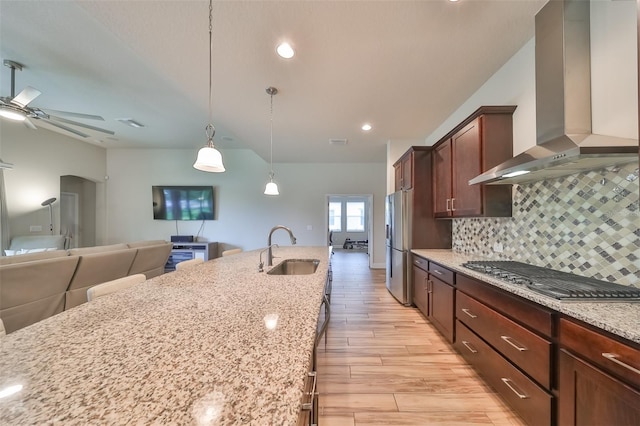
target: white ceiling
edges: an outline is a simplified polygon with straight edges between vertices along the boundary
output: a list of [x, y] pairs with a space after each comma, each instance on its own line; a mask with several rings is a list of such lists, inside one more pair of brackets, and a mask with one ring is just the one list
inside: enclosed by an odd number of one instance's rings
[[[217, 129], [215, 143], [220, 150], [247, 147], [269, 161], [269, 98], [264, 89], [275, 85], [280, 93], [274, 97], [274, 162], [385, 162], [387, 140], [423, 140], [533, 36], [535, 14], [547, 0], [461, 0], [455, 4], [445, 0], [413, 1], [215, 1], [213, 8], [213, 123]], [[157, 148], [194, 148], [194, 152], [206, 142], [204, 129], [208, 121], [209, 48], [208, 1], [14, 1], [0, 0], [0, 56], [26, 65], [16, 76], [16, 93], [29, 84], [43, 92], [30, 106], [100, 115], [105, 122], [84, 122], [116, 131], [113, 138], [94, 132], [86, 141], [108, 147]], [[275, 45], [286, 39], [296, 48], [296, 57], [287, 61], [275, 55]], [[0, 96], [10, 96], [10, 69], [0, 66]], [[116, 118], [132, 118], [147, 125], [139, 130], [117, 123]], [[330, 138], [348, 138], [347, 146], [331, 146]], [[369, 121], [374, 129], [366, 134], [359, 127]]]

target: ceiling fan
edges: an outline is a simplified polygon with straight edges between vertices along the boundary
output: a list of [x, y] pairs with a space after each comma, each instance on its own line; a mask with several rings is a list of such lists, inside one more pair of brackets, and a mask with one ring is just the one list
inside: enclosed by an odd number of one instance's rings
[[32, 120], [41, 120], [51, 125], [66, 131], [85, 138], [90, 137], [90, 135], [79, 130], [68, 126], [71, 125], [96, 131], [111, 135], [116, 134], [112, 131], [56, 116], [60, 115], [77, 118], [104, 121], [103, 117], [95, 115], [45, 109], [58, 115], [50, 114], [39, 108], [27, 106], [42, 93], [33, 87], [28, 86], [15, 96], [15, 74], [16, 70], [22, 70], [23, 65], [17, 62], [5, 59], [2, 63], [11, 69], [11, 92], [10, 97], [0, 97], [0, 116], [17, 121], [22, 121], [26, 127], [33, 129], [38, 129]]

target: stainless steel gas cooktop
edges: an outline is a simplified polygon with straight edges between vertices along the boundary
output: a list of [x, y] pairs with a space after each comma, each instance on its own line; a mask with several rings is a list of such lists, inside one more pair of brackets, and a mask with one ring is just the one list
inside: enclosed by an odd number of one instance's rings
[[627, 302], [640, 300], [640, 289], [563, 272], [514, 261], [470, 261], [461, 266], [522, 286], [546, 296], [565, 301], [622, 301]]

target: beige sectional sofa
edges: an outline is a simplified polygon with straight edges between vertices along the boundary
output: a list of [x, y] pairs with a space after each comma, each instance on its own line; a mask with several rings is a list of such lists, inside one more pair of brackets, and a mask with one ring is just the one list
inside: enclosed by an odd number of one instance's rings
[[0, 257], [0, 317], [4, 323], [7, 333], [11, 332], [86, 302], [87, 289], [98, 284], [131, 275], [142, 273], [148, 278], [162, 274], [173, 244], [162, 240], [154, 240], [65, 250], [57, 250], [50, 246], [50, 251], [40, 251], [37, 247], [35, 252], [11, 256]]

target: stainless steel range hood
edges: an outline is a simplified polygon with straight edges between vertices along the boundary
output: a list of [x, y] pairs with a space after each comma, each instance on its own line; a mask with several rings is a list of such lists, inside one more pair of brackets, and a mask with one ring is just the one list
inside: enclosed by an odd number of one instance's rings
[[535, 44], [536, 109], [537, 145], [469, 181], [469, 184], [507, 184], [528, 182], [568, 175], [581, 171], [590, 170], [627, 163], [638, 159], [638, 140], [592, 134], [591, 111], [590, 34], [590, 1], [570, 0], [559, 1], [551, 0], [537, 14], [535, 20]]

